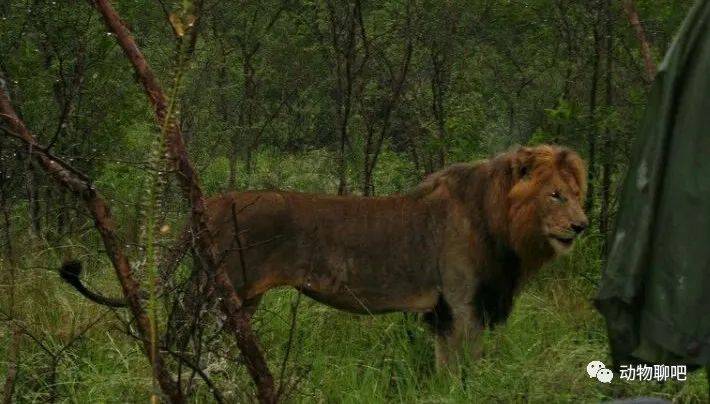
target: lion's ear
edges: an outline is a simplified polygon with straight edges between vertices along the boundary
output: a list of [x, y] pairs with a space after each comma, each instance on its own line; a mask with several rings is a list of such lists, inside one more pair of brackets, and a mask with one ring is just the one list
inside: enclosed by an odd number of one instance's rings
[[513, 176], [516, 182], [525, 179], [529, 178], [531, 171], [533, 167], [534, 158], [534, 154], [532, 149], [527, 147], [521, 147], [515, 151], [512, 157], [512, 168]]

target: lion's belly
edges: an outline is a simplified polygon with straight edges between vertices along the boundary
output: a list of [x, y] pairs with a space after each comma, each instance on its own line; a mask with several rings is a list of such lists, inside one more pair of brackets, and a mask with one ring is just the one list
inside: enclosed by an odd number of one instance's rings
[[436, 304], [439, 292], [437, 276], [433, 268], [420, 265], [425, 259], [420, 259], [417, 265], [404, 257], [388, 262], [392, 265], [371, 265], [365, 257], [342, 260], [343, 256], [339, 255], [337, 260], [326, 262], [309, 270], [302, 279], [299, 285], [294, 285], [306, 295], [318, 301], [342, 310], [359, 313], [379, 313], [397, 311], [425, 312], [431, 310]]
[[[239, 194], [244, 201], [234, 207], [238, 210], [244, 205], [253, 204], [241, 214], [239, 223], [242, 236], [243, 257], [233, 243], [225, 242], [221, 249], [227, 251], [231, 266], [243, 269], [233, 271], [233, 281], [247, 298], [259, 295], [274, 287], [287, 285], [297, 288], [316, 300], [340, 309], [361, 313], [375, 313], [395, 311], [428, 311], [436, 305], [440, 283], [439, 268], [442, 232], [446, 225], [441, 218], [446, 216], [446, 204], [428, 204], [401, 197], [381, 198], [344, 198], [291, 193], [278, 195], [266, 194], [253, 195]], [[230, 221], [222, 226], [221, 232], [235, 233], [230, 216]], [[282, 204], [280, 210], [266, 204], [271, 198]]]
[[432, 310], [436, 304], [438, 297], [438, 293], [435, 289], [424, 291], [417, 294], [401, 294], [395, 293], [389, 294], [384, 291], [354, 291], [348, 288], [344, 291], [332, 291], [308, 289], [305, 286], [298, 289], [307, 296], [319, 302], [337, 309], [359, 314], [379, 314], [391, 312], [427, 312]]

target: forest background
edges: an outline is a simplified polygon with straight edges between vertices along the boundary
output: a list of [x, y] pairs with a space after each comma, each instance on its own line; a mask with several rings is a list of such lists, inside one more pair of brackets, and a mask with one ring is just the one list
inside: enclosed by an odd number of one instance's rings
[[[339, 194], [382, 195], [403, 192], [446, 164], [485, 158], [519, 144], [558, 143], [578, 151], [588, 163], [590, 186], [585, 206], [592, 224], [572, 254], [546, 268], [522, 294], [507, 325], [485, 334], [485, 356], [458, 376], [433, 373], [432, 337], [417, 319], [397, 314], [376, 317], [348, 315], [319, 305], [286, 289], [270, 293], [252, 321], [282, 399], [291, 401], [410, 402], [597, 400], [643, 394], [685, 402], [708, 400], [703, 374], [690, 375], [689, 381], [663, 384], [617, 381], [607, 386], [587, 377], [585, 366], [591, 360], [609, 361], [604, 323], [591, 304], [618, 202], [618, 194], [655, 69], [693, 2], [688, 0], [367, 1], [363, 0], [159, 1], [121, 1], [113, 4], [169, 96], [171, 118], [179, 128], [206, 194], [248, 189], [278, 189]], [[193, 326], [179, 339], [181, 323], [175, 321], [199, 261], [187, 256], [167, 275], [157, 263], [169, 256], [189, 211], [165, 157], [164, 127], [155, 121], [140, 80], [99, 12], [87, 1], [12, 0], [0, 3], [0, 79], [11, 104], [45, 151], [63, 160], [91, 181], [112, 209], [120, 242], [139, 282], [150, 291], [153, 285], [174, 290], [151, 299], [149, 315], [187, 401], [251, 401], [255, 392], [234, 339], [229, 336], [214, 299], [201, 300]], [[20, 402], [141, 402], [159, 390], [129, 311], [108, 309], [88, 302], [60, 281], [56, 271], [64, 259], [77, 258], [85, 263], [87, 283], [111, 295], [122, 294], [104, 244], [79, 196], [57, 185], [31, 156], [37, 152], [0, 124], [0, 371], [6, 375], [4, 395]]]

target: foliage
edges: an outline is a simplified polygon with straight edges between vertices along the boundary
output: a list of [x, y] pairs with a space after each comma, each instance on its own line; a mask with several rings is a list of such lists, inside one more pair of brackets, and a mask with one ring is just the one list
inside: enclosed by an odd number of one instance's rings
[[[516, 144], [561, 143], [579, 151], [597, 169], [592, 178], [591, 222], [613, 217], [614, 192], [623, 174], [647, 92], [637, 40], [615, 1], [607, 27], [602, 0], [447, 1], [411, 0], [374, 1], [288, 0], [231, 3], [205, 0], [193, 60], [178, 97], [181, 127], [207, 193], [254, 188], [333, 193], [341, 189], [356, 194], [366, 191], [379, 195], [403, 192], [448, 162], [480, 160]], [[283, 362], [288, 398], [294, 401], [388, 402], [393, 401], [589, 401], [633, 395], [651, 395], [685, 402], [707, 400], [700, 374], [686, 383], [602, 385], [589, 380], [582, 368], [590, 359], [607, 359], [604, 325], [590, 304], [602, 260], [603, 229], [595, 225], [572, 256], [546, 269], [521, 296], [509, 324], [485, 335], [486, 357], [465, 369], [463, 376], [432, 374], [432, 338], [417, 319], [397, 315], [357, 317], [326, 308], [304, 298], [296, 311], [295, 329], [290, 319], [297, 297], [292, 291], [271, 292], [254, 320], [275, 375]], [[84, 2], [13, 0], [0, 4], [0, 71], [16, 108], [43, 144], [85, 173], [109, 200], [139, 277], [146, 283], [142, 265], [146, 240], [140, 236], [145, 224], [166, 223], [171, 233], [160, 238], [159, 255], [181, 231], [187, 212], [174, 182], [161, 184], [155, 211], [145, 216], [146, 187], [154, 191], [155, 138], [160, 130], [121, 51], [94, 11]], [[59, 282], [54, 269], [67, 257], [81, 258], [89, 269], [86, 280], [95, 288], [120, 295], [101, 249], [99, 239], [80, 204], [44, 177], [14, 140], [2, 135], [0, 147], [0, 313], [13, 313], [25, 329], [17, 401], [133, 402], [146, 400], [152, 390], [151, 372], [137, 342], [127, 334], [126, 317], [85, 302]], [[167, 15], [183, 6], [181, 1], [133, 2], [114, 2], [166, 88], [174, 80], [176, 42]], [[206, 315], [205, 334], [214, 333], [199, 364], [231, 401], [247, 401], [251, 390], [244, 368], [233, 363], [237, 347], [219, 332], [219, 315]], [[661, 57], [692, 1], [688, 0], [638, 0], [637, 6], [657, 61]], [[205, 384], [194, 378], [190, 397], [195, 403], [213, 400]], [[184, 284], [195, 263], [185, 257], [173, 282]], [[10, 264], [17, 268], [16, 295], [23, 297], [10, 308]], [[0, 358], [8, 357], [10, 327], [0, 327]], [[595, 52], [595, 32], [599, 40], [610, 34], [612, 47]], [[606, 169], [612, 182], [605, 193], [601, 174]], [[596, 209], [606, 197], [612, 211]], [[610, 153], [600, 153], [608, 132]], [[167, 318], [169, 298], [157, 314]]]

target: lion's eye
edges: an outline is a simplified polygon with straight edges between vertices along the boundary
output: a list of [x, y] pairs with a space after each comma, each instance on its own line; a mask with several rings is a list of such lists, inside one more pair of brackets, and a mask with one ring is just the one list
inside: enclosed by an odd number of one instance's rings
[[557, 201], [562, 202], [564, 202], [564, 200], [559, 191], [554, 191], [550, 196]]

